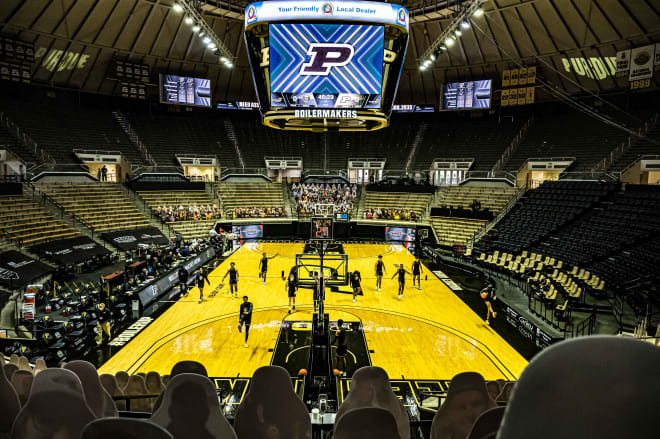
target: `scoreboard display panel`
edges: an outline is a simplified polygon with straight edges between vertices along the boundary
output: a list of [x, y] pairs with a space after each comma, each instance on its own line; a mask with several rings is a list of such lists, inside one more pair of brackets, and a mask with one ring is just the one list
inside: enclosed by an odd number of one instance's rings
[[269, 29], [270, 51], [271, 107], [306, 108], [380, 108], [383, 73], [384, 26], [345, 24], [271, 24]]
[[252, 3], [246, 7], [244, 36], [250, 68], [263, 123], [272, 128], [285, 130], [328, 131], [372, 131], [386, 128], [395, 98], [408, 44], [410, 24], [407, 8], [399, 4], [369, 1], [349, 0], [334, 3], [321, 0], [271, 0]]
[[482, 109], [489, 109], [491, 106], [491, 90], [492, 80], [481, 80], [479, 81], [473, 81], [450, 83], [444, 84], [443, 89], [441, 106], [442, 110], [459, 110]]
[[209, 79], [197, 78], [166, 74], [160, 74], [160, 103], [210, 107], [211, 105], [211, 87]]

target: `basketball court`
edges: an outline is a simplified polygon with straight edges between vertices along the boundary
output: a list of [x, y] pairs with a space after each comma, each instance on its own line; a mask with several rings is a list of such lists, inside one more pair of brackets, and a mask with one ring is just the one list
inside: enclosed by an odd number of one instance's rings
[[[247, 243], [209, 274], [211, 285], [205, 287], [205, 301], [199, 305], [199, 290], [193, 288], [117, 353], [100, 369], [100, 373], [114, 373], [124, 370], [131, 374], [153, 371], [165, 374], [180, 360], [195, 360], [205, 365], [211, 377], [251, 377], [255, 370], [264, 365], [277, 364], [287, 368], [295, 378], [298, 370], [306, 366], [310, 344], [313, 308], [312, 289], [298, 289], [295, 312], [288, 314], [288, 299], [282, 272], [287, 275], [305, 249], [305, 243]], [[468, 370], [479, 372], [488, 380], [500, 379], [515, 380], [528, 362], [424, 266], [422, 276], [422, 291], [412, 287], [412, 278], [407, 276], [403, 300], [397, 298], [396, 264], [403, 264], [409, 270], [414, 258], [403, 246], [384, 244], [344, 244], [340, 246], [347, 257], [348, 272], [358, 270], [362, 275], [363, 294], [353, 304], [349, 286], [327, 288], [324, 312], [329, 313], [332, 328], [338, 318], [349, 324], [348, 337], [347, 376], [359, 367], [370, 364], [384, 368], [392, 379], [421, 380], [432, 378], [451, 379], [455, 374]], [[232, 261], [239, 271], [238, 296], [248, 295], [254, 306], [248, 349], [244, 347], [244, 334], [238, 332], [238, 310], [242, 300], [230, 297], [228, 280], [223, 284], [222, 279]], [[266, 286], [258, 278], [258, 265], [263, 253], [278, 256], [270, 261]], [[381, 293], [375, 287], [375, 265], [378, 255], [383, 255], [386, 270]]]

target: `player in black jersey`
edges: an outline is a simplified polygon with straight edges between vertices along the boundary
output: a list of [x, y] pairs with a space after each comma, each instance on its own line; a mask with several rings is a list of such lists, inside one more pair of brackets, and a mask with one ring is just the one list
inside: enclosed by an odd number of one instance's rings
[[238, 328], [239, 332], [242, 332], [242, 326], [245, 325], [245, 342], [244, 347], [248, 347], [247, 343], [249, 335], [249, 331], [251, 324], [251, 320], [253, 308], [253, 304], [248, 301], [248, 296], [243, 296], [243, 302], [240, 306], [239, 311], [239, 323]]
[[485, 323], [489, 324], [490, 317], [496, 318], [497, 314], [494, 310], [493, 305], [496, 300], [496, 295], [494, 286], [492, 284], [488, 284], [480, 293], [480, 295], [483, 299], [487, 308], [487, 313]]
[[285, 284], [285, 288], [288, 292], [289, 306], [288, 313], [291, 313], [292, 309], [295, 311], [295, 301], [297, 289], [297, 283], [295, 273], [291, 272], [286, 283]]
[[392, 279], [398, 275], [398, 280], [399, 284], [398, 291], [398, 296], [399, 300], [402, 299], [403, 295], [403, 291], [405, 286], [405, 275], [406, 273], [411, 274], [404, 268], [403, 264], [400, 264], [398, 269], [396, 273], [392, 276]]
[[331, 344], [337, 342], [336, 357], [336, 368], [341, 371], [342, 376], [346, 374], [346, 355], [348, 351], [345, 339], [346, 339], [346, 330], [343, 326], [344, 322], [340, 318], [337, 322], [337, 329], [335, 333], [335, 337]]
[[353, 292], [353, 304], [354, 302], [355, 304], [357, 295], [361, 292], [361, 277], [360, 272], [356, 270], [351, 275], [350, 282]]
[[386, 271], [385, 264], [383, 263], [383, 259], [382, 255], [378, 255], [378, 260], [375, 265], [376, 283], [377, 290], [380, 292], [381, 290], [382, 280], [383, 274], [387, 272]]
[[415, 287], [415, 280], [417, 280], [418, 287], [417, 287], [420, 291], [421, 289], [421, 273], [423, 270], [419, 258], [417, 257], [415, 261], [412, 264], [413, 287], [414, 289]]
[[230, 267], [226, 273], [223, 277], [222, 281], [224, 282], [225, 278], [229, 275], [229, 279], [230, 291], [232, 297], [237, 297], [238, 290], [237, 288], [237, 284], [239, 277], [239, 275], [234, 262], [231, 262]]
[[199, 291], [200, 295], [199, 302], [201, 304], [204, 298], [203, 292], [204, 288], [204, 282], [205, 282], [210, 285], [210, 283], [207, 275], [204, 269], [200, 268], [198, 273], [197, 280], [197, 284]]
[[274, 258], [278, 256], [278, 254], [275, 254], [275, 255], [271, 257], [267, 257], [267, 255], [264, 251], [261, 261], [260, 259], [259, 268], [260, 272], [259, 276], [263, 281], [264, 286], [266, 283], [266, 277], [268, 269], [268, 260]]

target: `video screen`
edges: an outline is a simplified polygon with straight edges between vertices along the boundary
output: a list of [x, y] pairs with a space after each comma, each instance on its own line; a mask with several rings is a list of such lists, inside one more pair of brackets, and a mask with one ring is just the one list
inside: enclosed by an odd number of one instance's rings
[[442, 96], [442, 110], [456, 110], [479, 109], [489, 109], [491, 106], [491, 80], [481, 80], [479, 81], [474, 81], [451, 83], [444, 84]]
[[235, 245], [241, 245], [245, 242], [251, 240], [263, 238], [263, 225], [233, 225], [232, 228], [232, 232], [237, 238], [234, 242]]
[[368, 108], [379, 109], [381, 105], [382, 82], [383, 78], [384, 26], [337, 24], [270, 24], [269, 29], [269, 43], [271, 95], [271, 107], [300, 108]]
[[178, 104], [211, 107], [211, 81], [208, 79], [196, 78], [174, 75], [164, 74], [160, 74], [160, 99], [161, 103], [172, 104]]
[[385, 239], [387, 242], [392, 241], [398, 241], [409, 242], [414, 243], [416, 236], [416, 229], [414, 228], [393, 227], [385, 227]]

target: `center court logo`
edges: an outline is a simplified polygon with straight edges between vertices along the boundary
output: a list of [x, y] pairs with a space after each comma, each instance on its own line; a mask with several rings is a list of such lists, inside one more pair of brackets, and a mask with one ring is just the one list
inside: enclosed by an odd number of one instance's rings
[[330, 3], [325, 3], [323, 6], [323, 13], [326, 14], [332, 14], [333, 12], [333, 5]]

